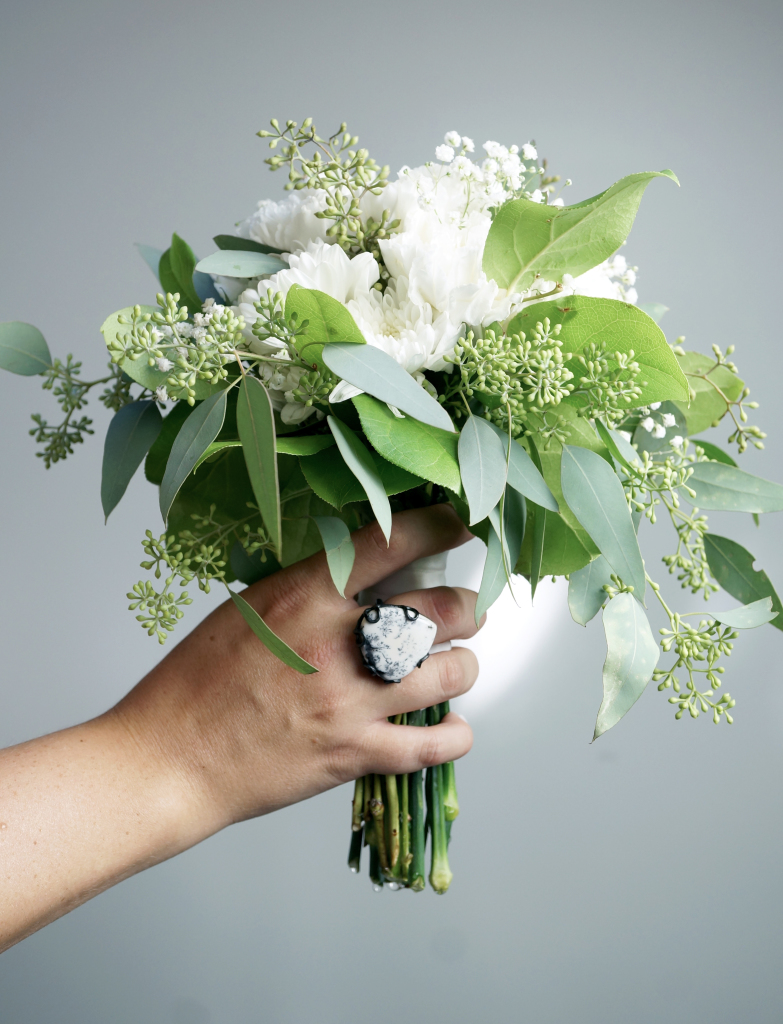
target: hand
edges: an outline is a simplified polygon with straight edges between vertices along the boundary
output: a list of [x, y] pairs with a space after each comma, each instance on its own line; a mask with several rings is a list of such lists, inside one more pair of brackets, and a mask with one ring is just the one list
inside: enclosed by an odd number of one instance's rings
[[[126, 877], [189, 848], [226, 825], [291, 804], [368, 773], [400, 774], [464, 756], [471, 747], [471, 730], [459, 716], [450, 713], [438, 726], [421, 728], [390, 725], [387, 717], [444, 701], [467, 691], [478, 676], [475, 656], [464, 647], [433, 655], [399, 684], [380, 683], [362, 667], [353, 631], [360, 612], [357, 602], [338, 597], [322, 552], [249, 588], [242, 593], [276, 633], [320, 671], [307, 677], [281, 664], [251, 632], [231, 601], [227, 601], [188, 636], [112, 710], [92, 721], [0, 752], [0, 951]], [[376, 524], [355, 533], [356, 561], [347, 592], [356, 593], [418, 558], [453, 548], [471, 537], [449, 506], [438, 506], [395, 515], [389, 548]], [[416, 607], [438, 625], [436, 642], [473, 636], [475, 593], [445, 587], [401, 595], [392, 600]]]

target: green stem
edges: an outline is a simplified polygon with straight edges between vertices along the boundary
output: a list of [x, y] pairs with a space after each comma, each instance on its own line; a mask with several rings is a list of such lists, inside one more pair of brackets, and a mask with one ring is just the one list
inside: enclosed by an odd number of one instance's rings
[[[455, 767], [453, 762], [448, 762], [442, 766], [443, 800], [446, 822], [449, 823], [447, 829], [450, 839], [450, 823], [454, 821], [459, 814], [459, 806], [455, 774]], [[441, 720], [450, 710], [450, 705], [448, 701], [439, 704]]]
[[[426, 844], [423, 781], [423, 772], [420, 770], [409, 775], [410, 783], [411, 845], [411, 854], [410, 865], [408, 869], [408, 886], [414, 891], [422, 891], [425, 886], [425, 848]], [[408, 724], [421, 727], [425, 726], [425, 711], [417, 711], [408, 714]]]
[[432, 887], [437, 894], [444, 894], [448, 889], [453, 877], [448, 860], [448, 838], [446, 832], [445, 812], [442, 797], [442, 766], [438, 765], [428, 770], [428, 776], [432, 774], [432, 835], [431, 866], [429, 880]]
[[382, 888], [384, 883], [380, 863], [378, 848], [373, 844], [370, 848], [370, 866], [369, 871], [371, 880], [376, 887]]
[[364, 807], [364, 780], [360, 777], [355, 782], [354, 795], [352, 805], [352, 830], [355, 832], [360, 832], [362, 828], [362, 819]]
[[375, 831], [375, 846], [378, 854], [381, 870], [384, 876], [388, 876], [389, 870], [384, 824], [384, 805], [381, 784], [381, 776], [376, 774], [373, 778], [374, 782], [373, 796], [370, 805]]
[[362, 839], [362, 833], [361, 829], [358, 831], [352, 831], [351, 838], [348, 861], [348, 865], [351, 870], [356, 873], [360, 872], [361, 861]]
[[385, 804], [387, 811], [386, 816], [388, 824], [389, 838], [389, 866], [390, 874], [394, 875], [398, 873], [400, 858], [400, 816], [397, 783], [397, 775], [385, 775], [386, 789], [386, 800]]

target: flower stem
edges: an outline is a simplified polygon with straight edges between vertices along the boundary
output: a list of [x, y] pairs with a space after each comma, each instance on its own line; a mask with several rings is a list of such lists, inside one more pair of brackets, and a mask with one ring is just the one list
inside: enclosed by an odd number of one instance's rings
[[370, 803], [371, 812], [374, 824], [375, 836], [375, 842], [381, 870], [384, 876], [389, 875], [389, 866], [384, 825], [384, 805], [381, 784], [381, 776], [376, 774], [374, 780], [373, 798]]
[[355, 873], [359, 873], [361, 864], [362, 836], [362, 829], [351, 832], [351, 840], [349, 852], [348, 863], [349, 868]]
[[355, 782], [355, 786], [352, 807], [352, 830], [355, 832], [360, 832], [362, 828], [362, 819], [364, 807], [364, 779], [360, 777]]
[[[448, 839], [446, 827], [445, 809], [443, 799], [443, 766], [439, 765], [428, 769], [427, 773], [428, 791], [428, 811], [432, 836], [431, 857], [431, 867], [429, 877], [430, 884], [437, 894], [444, 894], [448, 889], [453, 877], [448, 861]], [[427, 710], [428, 725], [437, 725], [441, 720], [442, 705], [437, 705]]]
[[397, 775], [386, 775], [385, 779], [386, 785], [386, 799], [385, 804], [389, 835], [389, 870], [391, 875], [395, 875], [398, 871], [400, 856], [400, 818], [397, 781]]
[[[415, 891], [422, 891], [425, 886], [425, 847], [426, 843], [424, 813], [423, 772], [420, 770], [409, 775], [410, 783], [411, 845], [411, 858], [408, 870], [408, 886]], [[425, 726], [425, 711], [416, 711], [408, 715], [408, 724], [416, 726]]]
[[[443, 800], [448, 836], [450, 840], [450, 824], [459, 816], [459, 806], [455, 774], [455, 767], [453, 762], [448, 762], [442, 766], [443, 794]], [[451, 710], [448, 700], [440, 705], [441, 718]]]

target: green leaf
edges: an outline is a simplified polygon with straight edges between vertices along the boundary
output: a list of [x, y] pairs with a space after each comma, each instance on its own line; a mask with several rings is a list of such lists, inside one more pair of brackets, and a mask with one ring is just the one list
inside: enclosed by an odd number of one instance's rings
[[501, 537], [501, 504], [503, 508], [503, 534], [502, 538], [508, 571], [507, 581], [509, 581], [519, 558], [526, 526], [527, 514], [527, 507], [525, 497], [512, 488], [507, 487], [501, 502], [491, 512], [488, 517], [490, 525], [499, 538]]
[[176, 402], [170, 412], [164, 417], [161, 430], [157, 438], [151, 447], [145, 462], [145, 477], [151, 483], [159, 486], [162, 482], [171, 448], [182, 425], [194, 409], [185, 402]]
[[202, 454], [215, 439], [221, 428], [225, 417], [227, 401], [227, 393], [222, 391], [198, 405], [182, 426], [173, 444], [161, 485], [159, 498], [162, 517], [165, 523], [178, 491], [195, 466]]
[[720, 448], [709, 442], [696, 438], [693, 442], [703, 450], [705, 455], [711, 460], [725, 465], [737, 467], [737, 464], [733, 458]]
[[[562, 517], [528, 501], [526, 531], [522, 549], [515, 571], [527, 577], [533, 583], [534, 565], [537, 565], [536, 584], [546, 576], [563, 576], [576, 572], [598, 555], [597, 550], [581, 526], [577, 534]], [[540, 560], [534, 561], [534, 541], [542, 529]], [[539, 516], [544, 518], [543, 528], [539, 523]]]
[[23, 322], [13, 321], [0, 323], [0, 368], [20, 375], [29, 376], [41, 374], [47, 370], [52, 362], [48, 346], [41, 332], [34, 326]]
[[307, 435], [295, 437], [278, 437], [276, 443], [278, 453], [300, 456], [310, 456], [335, 445], [333, 435], [323, 435]]
[[640, 304], [639, 308], [658, 324], [661, 319], [670, 308], [660, 303], [648, 303], [646, 304]]
[[453, 425], [447, 412], [397, 361], [380, 349], [370, 345], [342, 344], [330, 344], [322, 350], [322, 360], [337, 376], [374, 397], [391, 405], [421, 422], [446, 431], [453, 431]]
[[297, 337], [296, 344], [298, 351], [306, 361], [317, 365], [319, 369], [323, 370], [322, 350], [324, 345], [341, 342], [355, 344], [366, 344], [365, 340], [348, 309], [341, 303], [322, 291], [293, 285], [286, 295], [285, 315], [288, 320], [296, 313], [299, 323], [308, 320], [307, 333]]
[[642, 465], [642, 458], [634, 447], [620, 431], [612, 430], [609, 433], [618, 452], [622, 457], [626, 466], [634, 464]]
[[611, 583], [611, 568], [603, 556], [600, 555], [569, 577], [568, 597], [569, 610], [574, 621], [583, 626], [587, 625], [609, 599], [603, 585]]
[[[645, 381], [640, 398], [632, 404], [642, 406], [656, 401], [679, 400], [687, 403], [689, 395], [688, 382], [662, 331], [653, 320], [637, 307], [616, 300], [574, 295], [535, 304], [527, 307], [514, 317], [509, 326], [509, 333], [523, 331], [530, 337], [537, 323], [549, 318], [551, 326], [562, 324], [560, 336], [564, 352], [577, 356], [591, 343], [603, 345], [608, 355], [617, 352], [627, 354], [632, 351], [641, 368], [639, 382]], [[565, 363], [578, 380], [585, 370], [573, 357]], [[610, 365], [616, 365], [613, 359], [609, 359]], [[577, 399], [565, 399], [570, 404]]]
[[772, 598], [768, 596], [744, 606], [724, 612], [712, 613], [712, 617], [717, 621], [729, 626], [734, 629], [747, 629], [754, 628], [771, 621], [779, 614], [773, 607]]
[[[554, 512], [559, 512], [559, 505], [538, 469], [519, 441], [514, 441], [511, 445], [508, 461], [508, 485], [528, 499]], [[509, 448], [508, 433], [489, 421], [487, 421], [503, 443], [504, 453], [508, 456]]]
[[700, 509], [757, 513], [765, 513], [783, 510], [783, 486], [752, 475], [734, 466], [712, 461], [696, 463], [686, 485], [696, 493], [696, 497], [687, 499]]
[[281, 270], [288, 269], [288, 264], [284, 262], [274, 255], [244, 250], [221, 250], [197, 262], [194, 269], [201, 273], [236, 278], [254, 278], [276, 273]]
[[565, 273], [578, 276], [607, 259], [622, 245], [631, 229], [642, 196], [649, 182], [656, 177], [667, 177], [680, 184], [670, 170], [632, 174], [625, 177], [600, 194], [576, 205], [556, 207], [521, 198], [505, 203], [498, 211], [492, 223], [484, 249], [483, 270], [502, 287], [514, 292], [529, 288], [537, 277], [545, 281], [561, 281]]
[[230, 235], [218, 235], [213, 238], [215, 245], [222, 250], [243, 251], [265, 253], [278, 254], [284, 251], [252, 240]]
[[673, 426], [665, 428], [665, 434], [658, 439], [640, 425], [635, 430], [633, 436], [633, 444], [637, 447], [640, 454], [646, 452], [653, 454], [657, 452], [670, 452], [670, 440], [679, 435], [684, 438], [687, 434], [687, 426], [685, 418], [678, 404], [667, 400], [660, 405], [653, 418], [659, 423], [663, 415], [667, 413], [674, 416], [675, 422]]
[[205, 462], [220, 452], [230, 448], [242, 446], [242, 442], [237, 439], [228, 439], [226, 440], [216, 441], [209, 445], [209, 446], [201, 456], [194, 467], [194, 472]]
[[162, 250], [140, 243], [135, 243], [135, 246], [144, 261], [150, 269], [157, 280], [160, 281], [159, 268], [161, 258], [163, 254]]
[[388, 542], [391, 531], [391, 510], [384, 486], [371, 455], [354, 432], [350, 428], [335, 417], [330, 415], [326, 419], [335, 439], [338, 447], [346, 463], [363, 487], [382, 531]]
[[633, 586], [636, 598], [643, 603], [645, 591], [645, 578], [644, 567], [634, 527], [620, 480], [605, 460], [592, 451], [567, 444], [563, 449], [561, 469], [563, 493], [567, 504], [614, 571], [626, 585]]
[[[724, 366], [715, 366], [715, 360], [703, 354], [689, 351], [676, 358], [686, 377], [689, 385], [695, 392], [695, 398], [677, 403], [686, 419], [688, 437], [700, 433], [715, 424], [727, 411], [726, 403], [715, 388], [720, 389], [731, 402], [739, 398], [745, 386], [743, 381]], [[703, 375], [707, 375], [708, 379], [703, 379]]]
[[272, 631], [257, 612], [248, 603], [241, 595], [230, 591], [232, 600], [255, 635], [278, 659], [288, 666], [303, 674], [311, 674], [317, 672], [316, 668], [303, 659]]
[[122, 498], [131, 479], [161, 431], [163, 420], [156, 403], [150, 399], [125, 404], [112, 418], [105, 439], [102, 468], [101, 499], [106, 519]]
[[275, 557], [267, 550], [262, 549], [257, 551], [252, 555], [248, 555], [240, 540], [236, 540], [233, 545], [230, 554], [230, 567], [235, 578], [249, 586], [280, 570], [281, 566]]
[[177, 234], [173, 232], [170, 250], [168, 249], [170, 269], [178, 285], [177, 290], [180, 294], [182, 302], [186, 303], [191, 314], [202, 311], [202, 303], [196, 291], [193, 281], [193, 274], [196, 267], [196, 259], [190, 246]]
[[659, 659], [660, 652], [643, 609], [631, 594], [621, 593], [611, 600], [602, 615], [607, 642], [607, 655], [603, 670], [603, 700], [598, 713], [593, 740], [612, 728], [625, 715], [644, 690]]
[[637, 453], [626, 439], [616, 431], [609, 430], [598, 418], [594, 420], [596, 431], [614, 459], [623, 467], [630, 470], [634, 461], [640, 464], [640, 460]]
[[237, 426], [250, 479], [258, 508], [278, 559], [282, 557], [281, 515], [275, 437], [274, 415], [268, 392], [261, 382], [253, 377], [244, 375], [240, 386], [237, 407]]
[[766, 596], [772, 598], [772, 608], [779, 614], [770, 622], [777, 628], [783, 630], [783, 606], [771, 582], [763, 570], [753, 570], [753, 564], [756, 558], [742, 546], [730, 539], [709, 532], [704, 535], [704, 541], [708, 564], [712, 574], [721, 587], [744, 605], [749, 605]]
[[[315, 457], [301, 457], [300, 464], [307, 482], [321, 499], [341, 510], [346, 504], [367, 500], [367, 496], [362, 485], [347, 465], [339, 449], [334, 447], [320, 453]], [[423, 480], [388, 462], [371, 449], [370, 454], [387, 495], [393, 495], [420, 485]]]
[[427, 425], [408, 417], [402, 419], [396, 418], [387, 405], [368, 395], [360, 395], [352, 400], [359, 415], [363, 431], [372, 445], [386, 460], [424, 479], [448, 488], [456, 493], [462, 491], [458, 458], [458, 435]]
[[163, 292], [172, 294], [181, 292], [179, 282], [174, 273], [171, 264], [171, 253], [170, 248], [163, 252], [160, 258], [158, 266], [158, 275]]
[[467, 418], [460, 433], [458, 448], [460, 472], [465, 493], [470, 509], [471, 525], [487, 517], [498, 502], [506, 487], [506, 457], [501, 440], [487, 421], [472, 415]]
[[475, 620], [477, 625], [485, 613], [500, 596], [507, 583], [507, 579], [503, 561], [503, 551], [499, 537], [494, 530], [490, 530], [488, 535], [487, 552], [478, 595], [475, 608]]
[[355, 550], [348, 527], [341, 519], [331, 516], [312, 516], [318, 528], [323, 542], [330, 574], [336, 588], [341, 597], [345, 598], [345, 589], [352, 570], [355, 558]]

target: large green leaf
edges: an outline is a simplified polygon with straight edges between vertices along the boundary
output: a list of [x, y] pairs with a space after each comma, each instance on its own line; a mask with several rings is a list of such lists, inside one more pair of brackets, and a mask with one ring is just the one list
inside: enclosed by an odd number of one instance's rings
[[305, 319], [309, 322], [305, 334], [297, 337], [296, 344], [301, 356], [308, 362], [322, 370], [326, 367], [321, 357], [324, 344], [340, 343], [365, 344], [365, 340], [348, 309], [341, 303], [327, 294], [317, 289], [309, 289], [293, 284], [286, 295], [285, 316], [289, 320], [295, 313], [300, 325]]
[[688, 436], [698, 434], [717, 423], [727, 411], [726, 402], [719, 392], [723, 392], [727, 399], [734, 401], [740, 397], [745, 385], [743, 381], [724, 366], [716, 366], [714, 359], [700, 353], [688, 351], [677, 357], [678, 363], [685, 374], [689, 385], [695, 393], [695, 398], [677, 403], [686, 420]]
[[151, 400], [144, 400], [126, 404], [115, 414], [109, 425], [104, 445], [101, 486], [101, 499], [106, 519], [122, 498], [131, 479], [160, 433], [163, 422], [157, 403]]
[[221, 250], [201, 260], [195, 265], [195, 269], [201, 273], [238, 278], [254, 278], [276, 273], [281, 270], [289, 268], [287, 264], [274, 255], [244, 250]]
[[717, 621], [729, 626], [734, 629], [751, 629], [772, 621], [779, 613], [773, 606], [772, 598], [768, 596], [744, 606], [724, 612], [712, 612], [712, 617]]
[[600, 555], [569, 577], [568, 597], [569, 610], [574, 621], [584, 626], [596, 615], [609, 598], [603, 586], [611, 583], [611, 568], [603, 555]]
[[308, 435], [293, 437], [278, 437], [276, 443], [278, 453], [300, 456], [307, 456], [315, 454], [334, 445], [335, 441], [331, 434], [323, 434], [319, 435]]
[[161, 430], [157, 438], [152, 445], [147, 456], [144, 469], [146, 478], [149, 482], [159, 486], [162, 482], [171, 449], [182, 425], [194, 409], [185, 402], [176, 402], [170, 412], [164, 417]]
[[454, 429], [448, 413], [396, 360], [374, 345], [329, 344], [322, 351], [322, 360], [340, 378], [420, 421], [434, 427], [449, 431]]
[[[658, 401], [673, 400], [689, 401], [688, 381], [659, 326], [639, 308], [616, 300], [574, 295], [526, 306], [509, 324], [509, 333], [523, 331], [530, 337], [537, 323], [549, 318], [551, 326], [562, 324], [560, 337], [563, 342], [563, 351], [577, 356], [591, 343], [604, 346], [608, 356], [616, 352], [627, 354], [633, 350], [635, 360], [641, 365], [640, 382], [645, 381], [640, 398], [632, 404], [640, 406]], [[575, 358], [565, 363], [578, 381], [585, 371]]]
[[48, 346], [41, 332], [33, 325], [22, 322], [13, 321], [0, 323], [0, 368], [21, 375], [29, 376], [41, 374], [47, 370], [52, 361]]
[[355, 558], [355, 550], [348, 527], [340, 518], [332, 516], [312, 516], [321, 535], [332, 580], [341, 597], [345, 597], [345, 588], [351, 573]]
[[670, 169], [659, 172], [646, 172], [628, 175], [597, 196], [572, 206], [556, 207], [521, 198], [505, 203], [495, 215], [484, 249], [483, 268], [487, 275], [508, 291], [519, 291], [530, 287], [536, 279], [559, 282], [566, 273], [577, 276], [596, 266], [614, 253], [624, 242], [632, 226], [641, 198], [649, 182], [656, 177], [667, 177], [679, 184]]
[[503, 551], [499, 537], [494, 530], [490, 530], [488, 536], [487, 550], [483, 572], [475, 608], [475, 622], [479, 623], [483, 615], [500, 596], [507, 583], [507, 576], [504, 568]]
[[613, 569], [621, 578], [625, 584], [633, 587], [636, 597], [643, 603], [645, 591], [645, 578], [644, 567], [634, 527], [620, 480], [604, 459], [590, 450], [566, 444], [563, 449], [561, 468], [561, 479], [564, 498], [569, 507]]
[[[558, 504], [542, 475], [525, 449], [518, 441], [512, 441], [508, 461], [508, 485], [528, 499], [554, 512], [559, 512]], [[509, 434], [488, 421], [495, 432], [501, 439], [505, 453], [509, 455]]]
[[[367, 496], [362, 485], [347, 465], [339, 449], [335, 446], [312, 457], [301, 457], [300, 463], [307, 482], [321, 499], [339, 509], [350, 503], [367, 500]], [[376, 452], [371, 450], [370, 454], [387, 495], [393, 495], [424, 483], [421, 479], [385, 460]]]
[[190, 246], [177, 234], [173, 232], [171, 244], [168, 254], [171, 271], [178, 285], [177, 290], [180, 294], [180, 301], [188, 306], [189, 314], [202, 311], [202, 303], [197, 293], [193, 280], [193, 276], [196, 265], [196, 258]]
[[169, 456], [159, 495], [161, 514], [166, 523], [173, 502], [180, 488], [193, 469], [203, 453], [215, 439], [221, 428], [225, 417], [227, 401], [227, 393], [222, 391], [201, 403], [186, 420], [176, 437]]
[[603, 700], [598, 713], [593, 740], [617, 724], [644, 691], [659, 658], [660, 652], [643, 609], [631, 594], [621, 593], [611, 600], [602, 615], [607, 642], [607, 654], [603, 671]]
[[704, 535], [705, 550], [710, 571], [722, 588], [745, 606], [765, 597], [772, 598], [772, 607], [779, 615], [770, 623], [783, 631], [783, 606], [771, 582], [764, 571], [753, 569], [755, 557], [743, 547], [731, 539], [708, 532]]
[[460, 433], [458, 449], [460, 470], [463, 486], [470, 510], [471, 525], [483, 520], [497, 504], [505, 489], [507, 477], [506, 468], [506, 456], [502, 442], [490, 424], [482, 418], [471, 415], [466, 420]]
[[274, 247], [259, 243], [253, 240], [230, 235], [219, 235], [212, 238], [218, 249], [227, 250], [278, 254], [284, 251]]
[[388, 542], [391, 531], [391, 509], [384, 486], [370, 453], [355, 433], [343, 422], [330, 415], [327, 420], [344, 460], [363, 487], [381, 529]]
[[458, 435], [422, 423], [409, 417], [401, 419], [394, 416], [388, 406], [369, 395], [360, 395], [352, 400], [359, 415], [363, 431], [373, 447], [388, 461], [424, 479], [448, 488], [456, 493], [462, 491], [458, 458]]
[[712, 461], [696, 463], [687, 484], [695, 493], [695, 498], [689, 500], [700, 509], [757, 513], [765, 513], [783, 510], [783, 486], [752, 475], [734, 466]]
[[[531, 580], [531, 588], [534, 574], [537, 582], [547, 576], [564, 576], [578, 571], [597, 555], [597, 550], [581, 526], [578, 533], [573, 530], [562, 516], [527, 502], [527, 524], [521, 553], [515, 571]], [[535, 543], [540, 531], [541, 560], [535, 560]], [[538, 523], [541, 516], [544, 520], [543, 527]]]
[[715, 445], [700, 438], [695, 438], [694, 443], [699, 446], [710, 460], [730, 466], [737, 466], [737, 464], [731, 456]]
[[317, 672], [316, 668], [303, 659], [272, 631], [262, 618], [242, 596], [230, 590], [232, 600], [255, 635], [278, 659], [288, 666], [303, 674], [311, 674]]
[[237, 426], [250, 479], [258, 508], [277, 557], [281, 559], [282, 530], [273, 409], [267, 390], [257, 378], [245, 375], [240, 386], [237, 407]]

